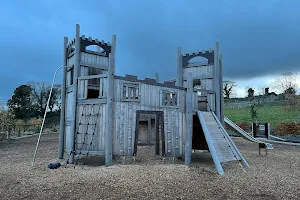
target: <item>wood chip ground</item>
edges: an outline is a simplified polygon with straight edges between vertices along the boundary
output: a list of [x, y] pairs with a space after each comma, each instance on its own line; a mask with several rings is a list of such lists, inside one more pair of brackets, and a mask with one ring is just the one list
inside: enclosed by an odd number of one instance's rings
[[[37, 136], [0, 142], [0, 199], [90, 199], [208, 199], [300, 199], [300, 147], [274, 144], [274, 150], [270, 150], [267, 156], [258, 156], [258, 145], [251, 143], [240, 138], [233, 139], [249, 164], [251, 168], [244, 171], [237, 162], [223, 164], [225, 175], [221, 176], [217, 174], [210, 155], [206, 152], [193, 155], [192, 164], [190, 168], [185, 167], [182, 160], [169, 158], [164, 160], [159, 156], [154, 156], [154, 147], [139, 147], [136, 161], [128, 157], [121, 157], [114, 160], [115, 165], [107, 168], [103, 166], [105, 160], [101, 157], [80, 157], [76, 165], [69, 165], [53, 170], [47, 168], [47, 164], [57, 162], [58, 134], [44, 134], [42, 138], [38, 152], [35, 170], [30, 167], [37, 140]], [[60, 160], [63, 164], [66, 160]]]

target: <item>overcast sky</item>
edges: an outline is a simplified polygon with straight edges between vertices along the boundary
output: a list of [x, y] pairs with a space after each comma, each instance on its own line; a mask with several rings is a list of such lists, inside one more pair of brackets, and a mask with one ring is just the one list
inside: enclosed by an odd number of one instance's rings
[[[224, 80], [236, 80], [241, 92], [246, 85], [265, 85], [266, 79], [288, 71], [300, 73], [300, 1], [296, 0], [284, 1], [280, 0], [256, 1], [211, 0], [207, 1], [191, 0], [178, 1], [174, 0], [135, 0], [104, 1], [100, 0], [90, 1], [75, 1], [53, 0], [49, 1], [33, 0], [12, 0], [1, 2], [0, 13], [0, 56], [1, 60], [0, 87], [0, 100], [6, 102], [11, 96], [15, 88], [29, 81], [42, 81], [51, 82], [55, 69], [62, 65], [62, 48], [64, 36], [74, 38], [76, 22], [81, 25], [81, 34], [110, 42], [112, 33], [117, 35], [117, 52], [116, 69], [118, 75], [135, 74], [142, 78], [147, 77], [155, 77], [155, 72], [160, 73], [160, 79], [173, 79], [176, 75], [176, 47], [180, 46], [186, 52], [190, 52], [214, 47], [216, 41], [220, 41], [220, 50], [223, 55], [224, 69]], [[61, 81], [60, 74], [57, 81]]]

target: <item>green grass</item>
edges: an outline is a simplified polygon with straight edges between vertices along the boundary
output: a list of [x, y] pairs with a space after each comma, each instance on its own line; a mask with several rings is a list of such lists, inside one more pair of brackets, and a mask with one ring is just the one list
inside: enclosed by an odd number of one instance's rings
[[[286, 122], [294, 122], [293, 114], [292, 111], [286, 111], [284, 107], [282, 106], [263, 106], [258, 109], [258, 122], [261, 123], [265, 123], [269, 122], [270, 123], [272, 127], [276, 127], [279, 123]], [[233, 121], [238, 122], [252, 122], [251, 116], [250, 107], [246, 108], [237, 109], [229, 108], [225, 108], [224, 113], [226, 117]]]

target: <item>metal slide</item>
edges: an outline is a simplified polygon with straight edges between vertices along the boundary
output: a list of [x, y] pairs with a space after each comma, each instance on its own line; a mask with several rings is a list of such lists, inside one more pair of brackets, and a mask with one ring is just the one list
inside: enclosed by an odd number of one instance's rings
[[245, 139], [246, 139], [252, 142], [258, 143], [262, 143], [266, 145], [267, 149], [273, 149], [273, 145], [269, 143], [264, 142], [255, 138], [248, 133], [242, 129], [237, 125], [226, 117], [224, 115], [224, 120], [228, 125], [236, 130], [238, 134], [239, 135]]
[[221, 123], [213, 112], [209, 112], [197, 111], [197, 114], [205, 136], [207, 143], [213, 159], [215, 165], [219, 174], [224, 174], [224, 172], [221, 163], [233, 161], [241, 161], [244, 167], [249, 168], [249, 166], [247, 162], [241, 154], [232, 140], [224, 128]]

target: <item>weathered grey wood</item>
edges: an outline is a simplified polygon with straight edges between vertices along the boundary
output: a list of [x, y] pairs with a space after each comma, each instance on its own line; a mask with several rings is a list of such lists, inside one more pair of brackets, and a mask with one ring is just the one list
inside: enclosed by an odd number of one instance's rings
[[94, 75], [84, 76], [78, 77], [78, 80], [85, 80], [92, 79], [101, 78], [105, 78], [109, 75], [105, 74], [97, 74], [99, 75]]
[[105, 155], [105, 151], [94, 151], [82, 150], [78, 151], [80, 150], [76, 150], [76, 154], [80, 154], [79, 153], [83, 154], [87, 154], [88, 153], [90, 155]]
[[219, 69], [220, 71], [219, 64], [219, 42], [216, 42], [216, 44], [214, 54], [214, 70], [215, 74], [214, 83], [214, 89], [216, 93], [216, 116], [217, 116], [219, 120], [221, 120], [220, 113], [221, 105], [220, 107], [221, 99], [221, 93], [223, 96], [223, 94], [220, 87], [220, 74]]
[[69, 163], [73, 164], [74, 162], [75, 144], [74, 146], [75, 140], [76, 124], [76, 120], [77, 100], [77, 91], [78, 83], [77, 79], [79, 74], [80, 66], [80, 43], [80, 28], [79, 24], [76, 24], [76, 30], [75, 47], [75, 51], [74, 55], [75, 57], [74, 72], [73, 81], [74, 79], [73, 88], [73, 93], [72, 98], [73, 96], [72, 114], [71, 119], [72, 123], [70, 133], [70, 141], [68, 141], [71, 145], [71, 150], [70, 154]]
[[107, 99], [105, 98], [101, 98], [103, 99], [78, 99], [77, 103], [78, 101], [77, 105], [85, 105], [96, 104], [100, 104], [107, 103]]
[[212, 113], [210, 112], [201, 112], [203, 116], [203, 118], [205, 122], [210, 135], [211, 141], [212, 139], [212, 144], [214, 144], [216, 151], [216, 153], [221, 163], [222, 162], [227, 162], [237, 160], [241, 160], [241, 158], [236, 149], [231, 144], [227, 137], [224, 137], [223, 132]]
[[182, 54], [181, 49], [179, 46], [177, 49], [177, 73], [176, 86], [182, 87], [183, 85], [183, 73], [182, 58]]
[[[112, 41], [111, 48], [111, 52], [114, 56], [114, 60], [116, 59], [116, 35], [112, 35]], [[113, 67], [112, 72], [114, 75], [115, 73], [115, 61], [114, 61], [113, 66], [109, 65], [112, 67]]]
[[147, 135], [147, 145], [150, 145], [150, 141], [151, 137], [150, 139], [151, 135], [151, 116], [148, 116], [148, 120]]
[[[194, 75], [193, 79], [203, 79], [201, 80], [206, 79], [212, 79], [215, 77], [212, 75], [207, 75], [203, 74], [205, 75], [195, 76]], [[186, 77], [183, 77], [183, 81], [187, 80], [186, 79]]]
[[93, 64], [85, 62], [80, 62], [80, 65], [83, 66], [94, 68], [103, 69], [104, 70], [108, 70], [108, 66], [105, 64]]
[[223, 126], [225, 126], [224, 119], [224, 103], [223, 86], [223, 69], [222, 54], [220, 54], [219, 63], [219, 69], [220, 67], [219, 74], [219, 80], [221, 96], [220, 101], [221, 101], [220, 104], [220, 121]]
[[61, 89], [61, 106], [60, 121], [60, 125], [59, 140], [58, 159], [63, 159], [64, 149], [64, 143], [65, 125], [65, 114], [66, 88], [66, 73], [67, 67], [66, 69], [67, 61], [67, 52], [68, 38], [66, 37], [64, 37], [63, 54], [63, 75]]
[[192, 116], [193, 112], [192, 107], [192, 100], [193, 90], [192, 79], [192, 75], [193, 74], [189, 73], [187, 79], [188, 77], [187, 84], [186, 103], [186, 135], [185, 154], [185, 165], [190, 166], [191, 164], [192, 145], [192, 135], [193, 131], [192, 122]]
[[106, 129], [105, 142], [106, 140], [105, 147], [105, 164], [106, 166], [110, 166], [112, 163], [112, 145], [114, 132], [113, 123], [114, 120], [113, 115], [113, 101], [114, 95], [113, 97], [114, 91], [114, 82], [113, 77], [114, 79], [114, 73], [115, 59], [114, 54], [110, 53], [109, 56], [109, 67], [107, 81], [107, 108], [106, 112], [107, 114]]
[[200, 89], [193, 88], [194, 93], [195, 92], [199, 91], [197, 92], [204, 92], [212, 94], [216, 93], [216, 92], [212, 90]]
[[156, 80], [156, 82], [159, 82], [159, 74], [156, 72], [155, 76]]

